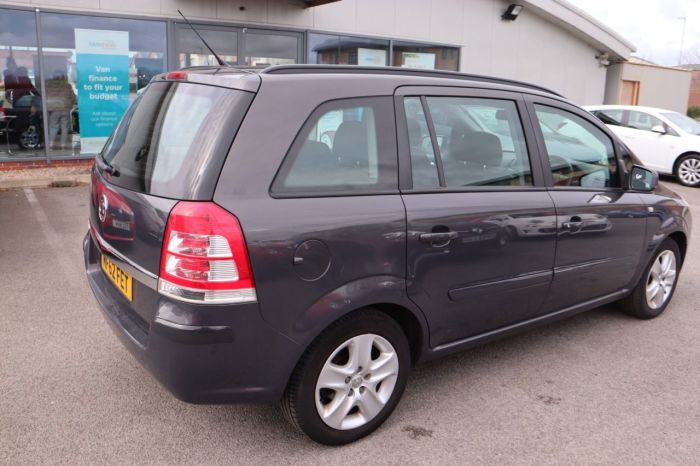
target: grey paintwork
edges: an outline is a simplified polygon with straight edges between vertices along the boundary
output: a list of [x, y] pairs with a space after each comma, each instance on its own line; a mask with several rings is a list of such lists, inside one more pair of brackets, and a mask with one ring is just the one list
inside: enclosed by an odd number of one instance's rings
[[[252, 83], [259, 79], [259, 90], [233, 142], [214, 191], [213, 200], [239, 218], [248, 246], [258, 294], [258, 304], [205, 306], [180, 303], [156, 294], [152, 282], [135, 288], [136, 301], [130, 305], [110, 286], [99, 270], [96, 240], [87, 236], [85, 246], [89, 281], [109, 320], [134, 354], [177, 396], [196, 403], [279, 399], [302, 352], [332, 321], [363, 307], [376, 306], [398, 319], [412, 338], [414, 360], [426, 360], [621, 298], [631, 289], [659, 242], [673, 233], [687, 238], [690, 229], [688, 209], [677, 196], [659, 186], [653, 194], [620, 189], [554, 188], [541, 136], [530, 120], [534, 101], [574, 111], [616, 140], [605, 125], [558, 96], [514, 85], [460, 80], [430, 76], [350, 72], [346, 73], [263, 74], [244, 79]], [[401, 112], [397, 113], [397, 157], [399, 161], [399, 181], [396, 190], [374, 195], [274, 198], [268, 190], [288, 149], [313, 110], [327, 100], [372, 96], [394, 97], [398, 109], [401, 96], [421, 88], [426, 95], [506, 95], [517, 102], [525, 132], [535, 186], [523, 189], [469, 189], [422, 192], [412, 189], [405, 123]], [[114, 188], [135, 211], [136, 240], [112, 243], [117, 254], [107, 254], [131, 271], [130, 260], [150, 273], [157, 273], [166, 218], [175, 201]], [[447, 230], [458, 232], [450, 242], [433, 244], [420, 241], [419, 234]], [[565, 226], [574, 216], [582, 219], [575, 232]], [[128, 331], [141, 329], [141, 343]], [[628, 175], [620, 162], [623, 184]], [[104, 168], [98, 159], [96, 173]]]

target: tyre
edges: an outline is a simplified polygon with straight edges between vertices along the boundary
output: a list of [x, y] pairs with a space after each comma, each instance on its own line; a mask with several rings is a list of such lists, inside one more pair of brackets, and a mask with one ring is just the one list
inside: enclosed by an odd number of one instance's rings
[[679, 182], [685, 186], [696, 187], [700, 186], [700, 155], [696, 154], [692, 154], [684, 156], [680, 159], [677, 165], [675, 174]]
[[664, 311], [671, 299], [675, 290], [681, 259], [677, 243], [671, 239], [666, 239], [660, 246], [645, 270], [639, 282], [628, 297], [621, 301], [622, 308], [627, 313], [640, 319], [649, 319], [657, 317]]
[[284, 415], [298, 429], [317, 442], [328, 445], [340, 445], [355, 441], [373, 432], [387, 419], [398, 403], [404, 390], [411, 363], [409, 344], [400, 326], [387, 315], [375, 310], [364, 310], [350, 315], [333, 324], [311, 344], [295, 369], [281, 403]]
[[40, 135], [36, 130], [36, 126], [30, 126], [20, 134], [19, 139], [19, 145], [22, 149], [27, 150], [32, 150], [38, 148], [40, 144]]

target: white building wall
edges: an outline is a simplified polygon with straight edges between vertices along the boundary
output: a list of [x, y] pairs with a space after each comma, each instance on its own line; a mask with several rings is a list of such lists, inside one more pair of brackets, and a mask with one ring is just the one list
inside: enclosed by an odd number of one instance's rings
[[605, 100], [605, 104], [620, 104], [621, 81], [626, 80], [639, 82], [639, 98], [638, 105], [667, 109], [686, 114], [692, 76], [692, 71], [648, 65], [629, 63], [611, 65], [609, 84]]
[[[511, 2], [500, 0], [346, 0], [305, 10], [298, 0], [123, 0], [0, 0], [3, 5], [16, 5], [73, 10], [176, 18], [178, 8], [192, 19], [287, 27], [431, 42], [462, 47], [460, 71], [523, 80], [548, 87], [581, 104], [600, 104], [604, 97], [606, 70], [595, 57], [599, 51], [571, 32], [540, 15], [543, 1], [537, 0], [537, 8], [527, 5], [516, 21], [502, 21], [500, 16]], [[562, 8], [560, 0], [551, 0], [552, 8]]]

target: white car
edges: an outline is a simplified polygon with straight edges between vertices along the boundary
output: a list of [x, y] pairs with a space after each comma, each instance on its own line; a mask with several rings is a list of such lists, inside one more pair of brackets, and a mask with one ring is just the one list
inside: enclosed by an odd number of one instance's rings
[[604, 122], [632, 151], [646, 166], [662, 174], [675, 175], [682, 185], [700, 187], [700, 123], [684, 115], [673, 111], [647, 107], [615, 105], [601, 105], [584, 107]]

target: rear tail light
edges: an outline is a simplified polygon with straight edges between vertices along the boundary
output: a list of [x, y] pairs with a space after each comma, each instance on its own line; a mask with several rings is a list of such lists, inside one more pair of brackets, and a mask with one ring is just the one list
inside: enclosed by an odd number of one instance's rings
[[246, 245], [240, 225], [236, 217], [214, 203], [208, 202], [179, 202], [170, 213], [165, 233], [158, 286], [161, 293], [182, 301], [201, 303], [242, 303], [253, 302], [257, 300], [254, 282]]
[[165, 77], [168, 80], [187, 80], [188, 74], [187, 72], [183, 71], [174, 71], [167, 73]]

